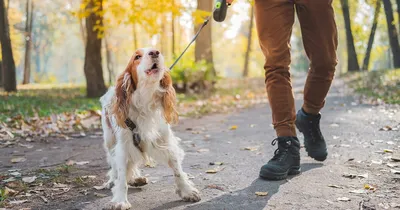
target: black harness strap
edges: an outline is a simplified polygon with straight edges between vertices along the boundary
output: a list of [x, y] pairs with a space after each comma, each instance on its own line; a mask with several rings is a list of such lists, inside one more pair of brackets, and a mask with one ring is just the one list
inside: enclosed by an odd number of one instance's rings
[[143, 154], [143, 151], [141, 147], [140, 146], [141, 139], [139, 134], [134, 132], [134, 129], [138, 127], [136, 125], [131, 119], [127, 118], [125, 121], [126, 126], [132, 131], [133, 135], [133, 142], [136, 148], [137, 147]]

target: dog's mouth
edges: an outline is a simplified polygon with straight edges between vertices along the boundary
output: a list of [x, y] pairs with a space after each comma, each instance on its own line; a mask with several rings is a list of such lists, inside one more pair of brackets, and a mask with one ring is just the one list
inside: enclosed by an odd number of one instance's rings
[[157, 63], [154, 63], [151, 68], [145, 71], [145, 72], [147, 75], [151, 75], [155, 74], [159, 72], [159, 68]]

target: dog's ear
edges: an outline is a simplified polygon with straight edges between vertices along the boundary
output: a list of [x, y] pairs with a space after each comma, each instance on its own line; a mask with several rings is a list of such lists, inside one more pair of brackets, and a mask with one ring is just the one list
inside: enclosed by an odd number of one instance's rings
[[178, 121], [178, 113], [176, 110], [176, 93], [174, 87], [173, 89], [172, 79], [170, 75], [169, 71], [166, 71], [161, 81], [160, 80], [160, 85], [165, 91], [162, 97], [162, 103], [164, 111], [164, 117], [167, 122], [167, 123], [171, 124], [179, 122]]
[[116, 99], [113, 105], [113, 112], [115, 115], [117, 123], [120, 127], [126, 128], [125, 120], [127, 119], [129, 112], [129, 104], [131, 103], [132, 93], [136, 90], [137, 80], [137, 74], [135, 66], [133, 61], [131, 60], [123, 73], [118, 77], [115, 89]]

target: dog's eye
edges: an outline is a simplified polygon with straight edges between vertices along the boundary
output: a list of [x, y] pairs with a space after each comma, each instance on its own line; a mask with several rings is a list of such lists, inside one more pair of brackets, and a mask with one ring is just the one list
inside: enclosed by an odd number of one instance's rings
[[135, 58], [135, 60], [137, 60], [141, 58], [141, 56], [140, 55], [136, 55]]

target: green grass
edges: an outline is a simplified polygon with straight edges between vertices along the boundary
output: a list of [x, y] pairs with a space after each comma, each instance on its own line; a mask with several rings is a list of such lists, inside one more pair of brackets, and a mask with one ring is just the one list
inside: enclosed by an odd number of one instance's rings
[[392, 104], [400, 104], [400, 68], [395, 70], [384, 70], [365, 72], [350, 73], [345, 75], [344, 76], [347, 83], [359, 93], [366, 96], [380, 99], [387, 103]]
[[67, 112], [82, 112], [88, 110], [97, 110], [101, 108], [98, 98], [94, 98], [90, 99], [85, 97], [85, 90], [83, 87], [71, 86], [48, 86], [32, 85], [34, 86], [23, 87], [16, 93], [10, 93], [10, 94], [0, 91], [0, 121], [4, 121], [8, 118], [12, 118], [20, 116], [23, 118], [36, 116], [43, 117], [53, 114], [57, 114]]

